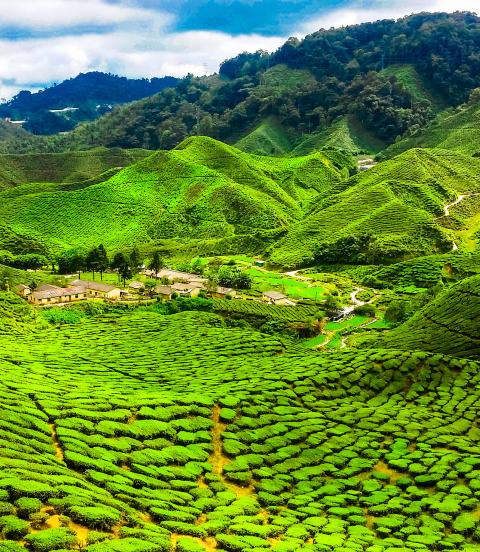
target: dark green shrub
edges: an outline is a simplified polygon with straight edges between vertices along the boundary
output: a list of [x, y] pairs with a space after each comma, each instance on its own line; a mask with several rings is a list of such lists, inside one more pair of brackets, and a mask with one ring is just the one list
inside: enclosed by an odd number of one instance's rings
[[19, 518], [13, 515], [8, 515], [0, 517], [0, 529], [5, 539], [14, 539], [18, 540], [27, 534], [29, 529], [29, 525], [26, 521]]
[[121, 519], [121, 513], [114, 509], [104, 506], [74, 506], [68, 509], [69, 514], [74, 521], [92, 528], [103, 530], [108, 530], [117, 524], [118, 524]]

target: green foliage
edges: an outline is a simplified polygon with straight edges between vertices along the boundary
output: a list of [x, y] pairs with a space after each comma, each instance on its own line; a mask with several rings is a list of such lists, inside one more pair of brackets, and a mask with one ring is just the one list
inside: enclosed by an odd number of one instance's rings
[[97, 177], [109, 170], [129, 165], [146, 157], [150, 153], [141, 149], [129, 150], [98, 148], [88, 151], [69, 152], [57, 154], [0, 155], [0, 190], [21, 184], [38, 182], [45, 183], [64, 183], [65, 185], [58, 188], [68, 189], [78, 183]]
[[54, 550], [67, 549], [76, 542], [76, 538], [74, 532], [67, 528], [53, 528], [41, 531], [38, 533], [27, 535], [26, 539], [31, 549], [35, 552], [50, 552]]
[[[463, 280], [441, 293], [405, 323], [380, 338], [368, 337], [363, 344], [400, 349], [435, 351], [459, 356], [478, 357], [480, 352], [478, 347], [480, 320], [480, 309], [479, 305], [480, 289], [480, 275]], [[399, 304], [395, 302], [390, 309]]]
[[312, 264], [317, 254], [318, 260], [343, 264], [352, 262], [385, 263], [402, 260], [407, 257], [450, 251], [453, 246], [449, 228], [449, 217], [444, 217], [444, 206], [451, 202], [451, 198], [466, 192], [475, 193], [480, 187], [478, 176], [480, 167], [476, 160], [460, 154], [438, 150], [418, 150], [408, 151], [352, 178], [327, 198], [316, 203], [306, 217], [290, 226], [286, 235], [269, 248], [271, 262], [284, 266], [293, 267]]

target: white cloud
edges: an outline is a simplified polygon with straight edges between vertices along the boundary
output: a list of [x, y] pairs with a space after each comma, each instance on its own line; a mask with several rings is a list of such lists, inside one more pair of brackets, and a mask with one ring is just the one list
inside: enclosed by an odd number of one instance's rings
[[[108, 71], [131, 77], [150, 77], [167, 75], [182, 76], [190, 72], [196, 74], [212, 73], [217, 70], [220, 62], [243, 51], [254, 51], [258, 49], [274, 50], [284, 42], [285, 37], [264, 37], [260, 35], [247, 35], [233, 36], [219, 32], [194, 31], [177, 33], [171, 32], [150, 33], [146, 34], [120, 31], [103, 34], [88, 34], [16, 41], [0, 41], [0, 89], [4, 97], [9, 97], [20, 88], [29, 88], [29, 83], [46, 82], [57, 82], [84, 72], [95, 70]], [[1, 85], [8, 81], [9, 86]]]
[[0, 23], [4, 26], [8, 26], [23, 29], [41, 30], [62, 29], [85, 25], [115, 25], [157, 21], [157, 23], [166, 24], [172, 20], [170, 15], [129, 5], [111, 4], [103, 0], [1, 0], [1, 6]]
[[300, 37], [324, 28], [338, 27], [383, 19], [394, 19], [422, 11], [431, 12], [444, 12], [465, 11], [480, 12], [479, 0], [406, 0], [402, 2], [383, 1], [377, 2], [353, 2], [351, 7], [332, 10], [319, 17], [308, 21], [299, 26], [294, 34]]

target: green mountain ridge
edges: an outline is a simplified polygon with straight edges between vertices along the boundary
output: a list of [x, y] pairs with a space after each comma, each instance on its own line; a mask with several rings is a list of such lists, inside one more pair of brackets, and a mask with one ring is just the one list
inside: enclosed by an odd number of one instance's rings
[[307, 216], [300, 222], [292, 225], [285, 236], [269, 250], [271, 261], [282, 266], [292, 267], [311, 264], [314, 260], [316, 248], [348, 236], [375, 235], [377, 252], [372, 251], [372, 259], [377, 253], [386, 258], [393, 258], [404, 255], [419, 255], [451, 249], [453, 235], [442, 226], [445, 205], [453, 198], [462, 193], [480, 191], [479, 164], [477, 160], [449, 151], [417, 149], [408, 151], [391, 160], [385, 162], [340, 184], [326, 200], [315, 205]]
[[119, 170], [151, 154], [149, 151], [140, 149], [130, 150], [99, 148], [86, 151], [57, 154], [24, 154], [18, 155], [12, 154], [0, 155], [0, 189], [20, 184], [39, 182], [50, 183], [76, 183], [96, 177], [110, 169]]
[[81, 245], [86, 247], [102, 239], [107, 246], [118, 248], [132, 243], [147, 243], [154, 239], [178, 237], [202, 238], [220, 238], [237, 234], [253, 234], [256, 230], [265, 230], [285, 227], [293, 221], [301, 218], [307, 205], [321, 194], [327, 195], [332, 188], [346, 176], [343, 164], [352, 162], [346, 157], [333, 152], [292, 159], [267, 158], [252, 156], [208, 138], [189, 138], [176, 149], [169, 152], [158, 152], [122, 170], [107, 181], [91, 185], [79, 190], [61, 191], [52, 186], [26, 184], [2, 192], [3, 207], [0, 212], [4, 236], [9, 231], [38, 241], [43, 247], [55, 249]]

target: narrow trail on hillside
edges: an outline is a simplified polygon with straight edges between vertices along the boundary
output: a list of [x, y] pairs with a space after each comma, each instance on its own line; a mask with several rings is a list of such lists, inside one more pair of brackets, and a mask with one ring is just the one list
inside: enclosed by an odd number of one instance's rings
[[359, 292], [366, 291], [362, 288], [357, 287], [352, 293], [351, 291], [350, 297], [351, 305], [343, 308], [340, 320], [345, 318], [350, 315], [354, 311], [356, 307], [364, 305], [372, 301], [363, 301], [356, 299]]
[[312, 281], [312, 278], [297, 274], [301, 271], [297, 270], [293, 270], [293, 271], [284, 272], [283, 275], [294, 278], [298, 280], [308, 281]]
[[[451, 208], [452, 208], [460, 203], [464, 200], [470, 197], [473, 197], [480, 196], [480, 193], [471, 193], [469, 194], [460, 194], [455, 201], [450, 204], [445, 205], [444, 208], [444, 215], [441, 216], [443, 217], [439, 217], [437, 218], [442, 218], [448, 216], [450, 216], [450, 212]], [[457, 243], [453, 241], [452, 251], [456, 251], [459, 249]]]
[[470, 194], [463, 194], [459, 195], [457, 199], [453, 202], [444, 206], [444, 216], [450, 216], [450, 209], [464, 200], [470, 197], [480, 196], [480, 193], [472, 193]]

